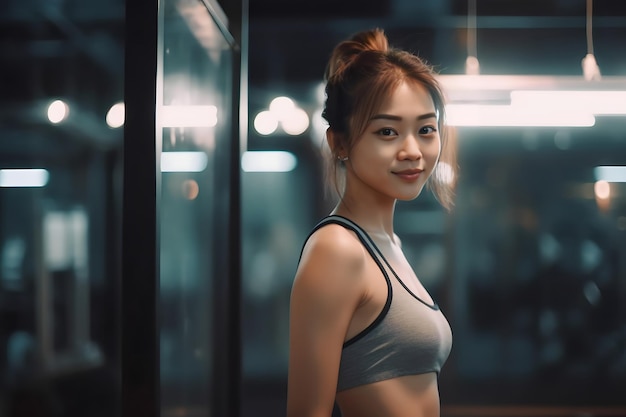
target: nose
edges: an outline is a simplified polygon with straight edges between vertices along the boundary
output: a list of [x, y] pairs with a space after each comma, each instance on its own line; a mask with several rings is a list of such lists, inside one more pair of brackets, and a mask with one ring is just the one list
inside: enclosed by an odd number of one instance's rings
[[401, 160], [418, 160], [422, 157], [422, 153], [419, 141], [419, 139], [413, 135], [408, 135], [405, 139], [402, 144], [403, 145], [397, 157]]

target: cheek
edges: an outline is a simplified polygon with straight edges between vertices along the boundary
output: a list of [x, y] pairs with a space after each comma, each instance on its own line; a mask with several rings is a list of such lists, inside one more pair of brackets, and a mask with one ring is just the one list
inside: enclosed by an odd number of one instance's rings
[[395, 153], [394, 147], [385, 146], [381, 143], [373, 142], [363, 143], [357, 149], [355, 146], [355, 154], [356, 159], [366, 166], [377, 165], [383, 163], [387, 163], [389, 159], [394, 157]]
[[442, 148], [440, 140], [436, 140], [429, 144], [427, 148], [428, 155], [429, 159], [430, 159], [436, 163], [439, 160], [441, 153]]
[[427, 170], [428, 174], [427, 177], [427, 181], [432, 176], [439, 161], [441, 152], [441, 145], [440, 141], [433, 141], [433, 143], [424, 150], [423, 154], [427, 162]]

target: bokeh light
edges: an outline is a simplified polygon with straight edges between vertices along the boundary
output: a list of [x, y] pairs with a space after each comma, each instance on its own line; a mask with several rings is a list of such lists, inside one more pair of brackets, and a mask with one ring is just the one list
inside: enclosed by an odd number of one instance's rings
[[258, 113], [254, 120], [254, 125], [255, 129], [259, 134], [264, 135], [268, 135], [276, 131], [278, 125], [278, 121], [272, 111], [263, 111]]
[[281, 122], [282, 127], [285, 132], [290, 135], [299, 135], [305, 132], [309, 125], [309, 118], [306, 112], [299, 108], [292, 108], [286, 117]]
[[111, 107], [107, 113], [106, 118], [106, 122], [109, 127], [114, 128], [119, 128], [124, 124], [125, 120], [125, 106], [123, 102], [118, 102]]
[[48, 106], [47, 115], [50, 122], [54, 124], [58, 124], [67, 118], [69, 114], [69, 107], [64, 101], [60, 100], [55, 100]]

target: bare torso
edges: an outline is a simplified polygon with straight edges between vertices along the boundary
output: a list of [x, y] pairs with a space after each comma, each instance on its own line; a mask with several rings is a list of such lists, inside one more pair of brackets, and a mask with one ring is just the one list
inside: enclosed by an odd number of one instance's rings
[[354, 388], [337, 393], [336, 401], [344, 417], [440, 417], [440, 405], [436, 373], [427, 374], [406, 376], [383, 381]]

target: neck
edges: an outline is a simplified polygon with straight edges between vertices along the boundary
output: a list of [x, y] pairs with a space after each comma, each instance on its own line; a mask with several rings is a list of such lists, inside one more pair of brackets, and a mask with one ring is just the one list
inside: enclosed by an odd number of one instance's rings
[[384, 199], [384, 201], [376, 201], [364, 200], [361, 196], [359, 199], [351, 198], [351, 194], [346, 192], [341, 200], [331, 213], [348, 218], [356, 223], [372, 236], [387, 237], [394, 241], [393, 220], [396, 200]]

